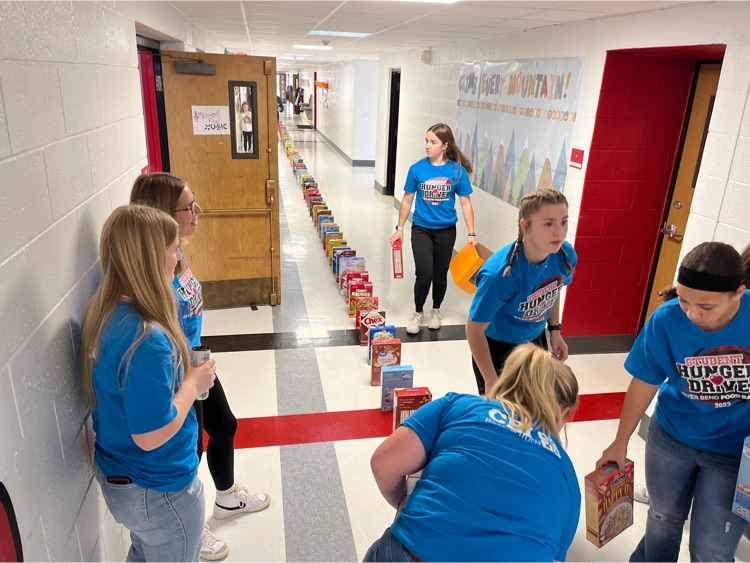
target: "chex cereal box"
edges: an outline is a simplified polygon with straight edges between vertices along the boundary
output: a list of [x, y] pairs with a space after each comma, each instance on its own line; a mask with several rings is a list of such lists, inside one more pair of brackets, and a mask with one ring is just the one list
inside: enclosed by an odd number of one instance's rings
[[380, 410], [383, 412], [389, 412], [393, 410], [393, 397], [395, 389], [400, 388], [409, 388], [413, 386], [414, 371], [411, 365], [393, 365], [381, 367], [381, 405]]
[[369, 331], [371, 327], [381, 327], [386, 325], [386, 311], [382, 309], [373, 309], [371, 310], [363, 310], [359, 312], [359, 321], [360, 325], [359, 329], [360, 341], [360, 345], [368, 345]]
[[359, 297], [353, 300], [354, 309], [355, 311], [354, 315], [355, 321], [355, 329], [359, 330], [360, 326], [360, 316], [361, 312], [376, 309], [378, 309], [379, 303], [379, 298], [376, 296], [365, 296], [363, 297]]
[[358, 298], [367, 297], [371, 297], [373, 294], [373, 283], [368, 281], [357, 284], [357, 287], [349, 287], [349, 318], [355, 318], [356, 310], [356, 302]]
[[413, 387], [412, 388], [396, 389], [394, 392], [393, 425], [393, 431], [416, 410], [423, 405], [432, 400], [432, 395], [428, 387]]
[[750, 520], [750, 435], [744, 441], [737, 481], [732, 511], [746, 520]]
[[338, 280], [339, 284], [339, 294], [345, 296], [346, 294], [346, 285], [347, 281], [346, 277], [348, 272], [361, 273], [366, 271], [366, 262], [364, 257], [356, 256], [348, 258], [341, 258], [339, 262]]
[[401, 361], [401, 340], [396, 338], [385, 340], [378, 339], [372, 342], [372, 358], [370, 370], [371, 374], [371, 386], [379, 386], [381, 382], [381, 372], [383, 367], [400, 365]]
[[585, 477], [586, 537], [591, 543], [600, 548], [633, 524], [633, 496], [634, 484], [633, 461], [627, 460], [623, 472], [618, 471], [617, 465], [613, 462], [594, 471]]
[[369, 328], [368, 337], [368, 356], [367, 360], [369, 365], [372, 355], [372, 345], [373, 341], [379, 340], [394, 339], [396, 336], [396, 327], [393, 325], [383, 325], [385, 326], [371, 327]]
[[369, 281], [369, 272], [365, 271], [358, 271], [347, 271], [344, 275], [344, 281], [342, 289], [345, 299], [347, 307], [349, 304], [349, 299], [350, 295], [349, 290], [349, 285], [353, 283], [365, 282]]

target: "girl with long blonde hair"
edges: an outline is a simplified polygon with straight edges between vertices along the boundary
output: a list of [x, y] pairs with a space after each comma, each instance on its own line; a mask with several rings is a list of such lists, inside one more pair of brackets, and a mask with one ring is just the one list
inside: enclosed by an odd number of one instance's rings
[[177, 319], [176, 306], [170, 280], [179, 259], [178, 227], [173, 219], [159, 210], [142, 206], [125, 206], [116, 209], [105, 222], [100, 239], [102, 280], [86, 311], [82, 326], [82, 372], [83, 386], [91, 404], [95, 439], [94, 471], [106, 502], [116, 521], [122, 524], [132, 532], [128, 561], [168, 560], [177, 561], [197, 561], [204, 513], [203, 487], [197, 476], [198, 457], [194, 448], [198, 425], [191, 405], [197, 396], [212, 387], [216, 362], [210, 361], [198, 368], [190, 368], [186, 343]]
[[[472, 395], [451, 393], [419, 408], [376, 449], [371, 461], [372, 472], [383, 496], [399, 512], [393, 524], [366, 554], [363, 561], [563, 561], [575, 534], [580, 514], [581, 493], [573, 466], [559, 439], [560, 432], [578, 403], [578, 383], [570, 368], [533, 344], [522, 344], [511, 353], [499, 378], [485, 398]], [[421, 475], [406, 502], [407, 477], [419, 471]], [[545, 515], [543, 525], [538, 524], [541, 512]]]

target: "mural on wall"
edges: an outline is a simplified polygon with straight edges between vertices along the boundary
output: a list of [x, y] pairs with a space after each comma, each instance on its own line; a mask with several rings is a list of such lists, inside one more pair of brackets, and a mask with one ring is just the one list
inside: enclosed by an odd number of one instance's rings
[[565, 185], [582, 77], [583, 57], [514, 60], [498, 62], [478, 61], [462, 63], [458, 85], [456, 142], [471, 160], [474, 167], [472, 178], [473, 185], [517, 207], [524, 194], [542, 187], [551, 187], [563, 191]]

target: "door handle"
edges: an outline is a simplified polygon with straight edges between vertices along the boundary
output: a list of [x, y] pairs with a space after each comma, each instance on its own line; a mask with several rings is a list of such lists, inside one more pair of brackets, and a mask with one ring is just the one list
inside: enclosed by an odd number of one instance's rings
[[669, 237], [670, 238], [674, 238], [677, 234], [677, 226], [673, 224], [668, 225], [666, 221], [663, 226], [660, 230], [660, 233]]

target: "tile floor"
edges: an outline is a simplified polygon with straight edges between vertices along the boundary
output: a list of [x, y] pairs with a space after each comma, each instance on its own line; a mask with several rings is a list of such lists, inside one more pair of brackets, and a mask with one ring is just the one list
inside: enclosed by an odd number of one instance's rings
[[[267, 511], [224, 521], [208, 520], [212, 530], [232, 546], [228, 561], [360, 561], [369, 546], [393, 520], [394, 512], [380, 496], [369, 469], [369, 457], [382, 438], [363, 439], [238, 449], [236, 453], [236, 479], [245, 486], [270, 493], [274, 501]], [[240, 419], [378, 408], [378, 388], [369, 387], [365, 349], [357, 346], [324, 346], [312, 349], [262, 350], [216, 353], [220, 375], [235, 414]], [[282, 261], [281, 304], [277, 306], [205, 312], [204, 336], [293, 332], [301, 339], [353, 327], [338, 293], [300, 193], [282, 150], [280, 158], [280, 200], [282, 220]], [[383, 196], [373, 189], [373, 168], [352, 168], [319, 134], [310, 130], [295, 130], [293, 119], [287, 119], [290, 133], [350, 244], [367, 259], [368, 270], [390, 323], [403, 327], [412, 312], [413, 261], [407, 249], [404, 280], [391, 278], [389, 238], [398, 216], [391, 197]], [[466, 340], [403, 343], [403, 362], [415, 366], [415, 385], [430, 387], [436, 398], [449, 391], [476, 392]], [[624, 392], [630, 379], [622, 367], [625, 354], [573, 356], [569, 361], [580, 381], [582, 394]], [[581, 483], [615, 433], [617, 420], [602, 420], [568, 424], [569, 453], [577, 469]], [[626, 561], [640, 538], [645, 524], [646, 506], [636, 505], [634, 526], [600, 550], [585, 540], [584, 519], [569, 553], [569, 561]], [[471, 297], [451, 284], [441, 311], [445, 325], [464, 325]], [[629, 455], [636, 463], [636, 480], [642, 480], [644, 442], [636, 435], [631, 439]], [[216, 493], [204, 460], [199, 471], [207, 492], [207, 515]], [[750, 560], [748, 542], [743, 539], [737, 559]], [[689, 560], [684, 546], [679, 560]]]

